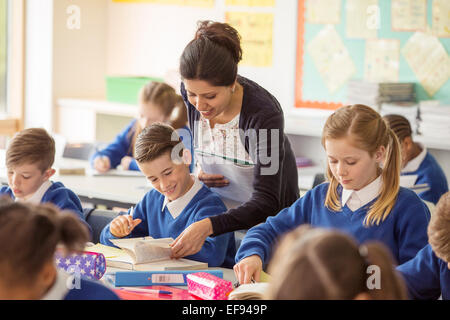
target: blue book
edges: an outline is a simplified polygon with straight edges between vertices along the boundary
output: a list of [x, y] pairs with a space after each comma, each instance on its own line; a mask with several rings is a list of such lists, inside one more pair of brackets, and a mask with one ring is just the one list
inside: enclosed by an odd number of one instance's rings
[[169, 271], [117, 271], [115, 274], [115, 279], [114, 283], [116, 287], [131, 286], [142, 286], [157, 285], [180, 286], [186, 286], [187, 284], [186, 275], [199, 272], [205, 272], [213, 275], [223, 279], [223, 271], [219, 270], [171, 270]]

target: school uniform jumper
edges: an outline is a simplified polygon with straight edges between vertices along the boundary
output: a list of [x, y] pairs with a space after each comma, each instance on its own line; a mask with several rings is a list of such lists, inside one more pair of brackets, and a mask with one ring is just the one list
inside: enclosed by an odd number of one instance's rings
[[[115, 140], [104, 149], [95, 153], [91, 157], [90, 161], [92, 168], [94, 163], [94, 159], [99, 156], [105, 156], [109, 158], [111, 164], [111, 168], [115, 168], [120, 164], [123, 157], [128, 156], [133, 157], [133, 151], [131, 147], [132, 139], [134, 132], [134, 127], [137, 120], [135, 119], [130, 122], [125, 129], [116, 136]], [[177, 130], [185, 146], [190, 150], [193, 156], [192, 143], [192, 139], [189, 128], [186, 126]], [[133, 158], [129, 166], [129, 170], [140, 171], [137, 163], [135, 159]], [[191, 162], [190, 168], [190, 172], [193, 172], [194, 166], [194, 161]]]
[[448, 263], [437, 257], [433, 251], [431, 245], [427, 245], [417, 254], [415, 258], [397, 267], [397, 269], [403, 277], [407, 285], [410, 297], [411, 298], [424, 300], [437, 299], [442, 295], [442, 300], [450, 300], [450, 271], [448, 267]]
[[[363, 222], [370, 206], [376, 199], [372, 200], [355, 211], [350, 210], [346, 203], [341, 210], [336, 212], [329, 209], [324, 206], [326, 194], [330, 183], [324, 183], [307, 192], [290, 207], [283, 210], [273, 217], [269, 217], [265, 223], [251, 228], [246, 234], [236, 255], [236, 263], [244, 258], [255, 254], [261, 257], [263, 263], [268, 263], [271, 255], [272, 245], [278, 237], [302, 224], [309, 224], [313, 226], [338, 229], [347, 233], [355, 238], [360, 243], [370, 240], [378, 240], [384, 243], [391, 251], [398, 263], [403, 263], [414, 257], [418, 251], [427, 244], [427, 226], [430, 217], [430, 213], [427, 207], [419, 197], [412, 191], [404, 188], [400, 188], [396, 202], [388, 217], [378, 226], [364, 226]], [[338, 186], [338, 193], [340, 198], [342, 194], [342, 186]]]
[[[225, 212], [226, 208], [221, 199], [206, 186], [196, 178], [194, 184], [186, 194], [170, 203], [165, 196], [160, 193], [155, 189], [149, 191], [134, 209], [133, 218], [142, 220], [126, 238], [150, 236], [154, 238], [163, 238], [170, 237], [174, 239], [193, 223], [217, 214]], [[207, 238], [201, 250], [197, 253], [186, 257], [186, 258], [198, 261], [207, 262], [209, 267], [215, 267], [219, 266], [230, 267], [234, 265], [235, 248], [234, 233], [227, 233], [220, 236]], [[100, 238], [100, 242], [110, 246], [114, 246], [110, 239], [118, 239], [110, 233], [110, 223], [102, 231]]]
[[419, 197], [436, 205], [441, 196], [449, 190], [445, 174], [436, 159], [423, 147], [422, 152], [414, 159], [409, 162], [406, 167], [402, 170], [401, 175], [416, 175], [418, 176], [415, 184], [428, 184], [429, 190], [419, 193]]
[[[69, 210], [77, 214], [80, 219], [83, 220], [83, 211], [81, 203], [78, 197], [74, 192], [67, 188], [60, 182], [49, 182], [51, 184], [45, 192], [39, 202], [42, 203], [46, 203], [48, 202], [54, 204], [62, 210]], [[13, 200], [17, 200], [16, 199], [10, 187], [6, 186], [0, 187], [0, 195], [9, 195]]]

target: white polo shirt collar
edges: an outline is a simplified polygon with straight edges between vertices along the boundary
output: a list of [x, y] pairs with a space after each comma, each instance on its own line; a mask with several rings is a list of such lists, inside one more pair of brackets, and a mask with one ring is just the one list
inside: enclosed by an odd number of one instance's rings
[[425, 146], [421, 144], [419, 144], [422, 149], [421, 153], [413, 159], [409, 161], [406, 165], [401, 171], [401, 173], [404, 173], [413, 172], [417, 171], [421, 164], [425, 158], [427, 153], [427, 150]]
[[367, 204], [377, 197], [381, 191], [382, 183], [381, 174], [373, 181], [363, 188], [357, 191], [353, 190], [343, 189], [342, 194], [342, 208], [347, 204], [348, 208], [355, 211]]

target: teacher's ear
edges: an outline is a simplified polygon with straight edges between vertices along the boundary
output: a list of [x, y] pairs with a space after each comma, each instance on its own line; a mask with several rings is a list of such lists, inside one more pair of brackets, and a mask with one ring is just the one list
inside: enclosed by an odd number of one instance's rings
[[186, 148], [184, 148], [183, 151], [182, 155], [182, 159], [183, 163], [189, 167], [192, 161], [192, 155], [190, 151]]

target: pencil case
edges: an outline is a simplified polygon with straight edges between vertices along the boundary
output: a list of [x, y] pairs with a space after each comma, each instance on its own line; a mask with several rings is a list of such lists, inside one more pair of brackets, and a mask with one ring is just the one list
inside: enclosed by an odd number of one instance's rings
[[188, 290], [190, 294], [197, 296], [205, 300], [227, 300], [229, 294], [233, 289], [232, 282], [225, 280], [211, 274], [203, 272], [198, 272], [196, 273], [189, 274], [185, 277], [187, 278]]
[[84, 278], [95, 280], [101, 279], [104, 274], [106, 270], [106, 261], [105, 256], [101, 253], [84, 251], [79, 253], [74, 253], [69, 255], [65, 255], [60, 251], [55, 252], [55, 258], [57, 267], [71, 274], [78, 275]]

